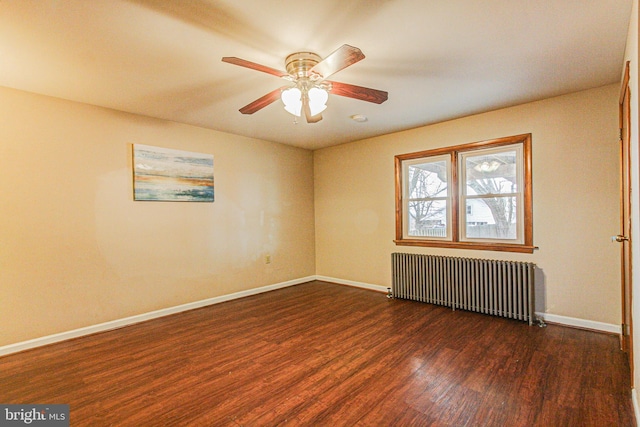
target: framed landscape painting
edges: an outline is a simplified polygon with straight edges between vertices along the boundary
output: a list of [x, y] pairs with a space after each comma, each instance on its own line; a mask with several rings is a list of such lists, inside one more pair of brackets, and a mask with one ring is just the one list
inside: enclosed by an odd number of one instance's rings
[[150, 146], [138, 144], [133, 144], [133, 173], [134, 201], [176, 201], [199, 202], [214, 202], [214, 196], [213, 155]]

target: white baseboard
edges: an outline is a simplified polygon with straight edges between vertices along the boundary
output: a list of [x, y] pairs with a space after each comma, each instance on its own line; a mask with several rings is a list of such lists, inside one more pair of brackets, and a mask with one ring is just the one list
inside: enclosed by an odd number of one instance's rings
[[[621, 327], [617, 325], [594, 321], [557, 315], [546, 313], [542, 313], [536, 312], [535, 315], [546, 322], [556, 324], [609, 333], [620, 334], [621, 332]], [[314, 278], [318, 280], [357, 287], [386, 293], [388, 288], [384, 286], [365, 283], [325, 276], [318, 275]]]
[[181, 305], [158, 310], [77, 329], [12, 344], [0, 346], [0, 356], [6, 355], [70, 339], [115, 329], [145, 321], [165, 316], [245, 297], [278, 289], [296, 285], [314, 280], [315, 276], [307, 277], [238, 292], [231, 294], [211, 298]]
[[[245, 297], [300, 284], [314, 280], [318, 280], [361, 288], [379, 292], [387, 293], [388, 288], [384, 286], [318, 275], [302, 278], [234, 293], [167, 308], [73, 330], [7, 345], [0, 347], [0, 356], [6, 355], [45, 345], [83, 336], [115, 329], [152, 319]], [[611, 324], [544, 313], [535, 313], [546, 322], [610, 333], [621, 334], [620, 326]], [[637, 400], [633, 403], [637, 405]]]
[[[536, 312], [535, 315], [546, 322], [556, 324], [609, 333], [620, 334], [622, 328], [618, 325], [582, 319], [563, 316], [546, 313], [542, 313]], [[384, 286], [365, 283], [318, 275], [314, 278], [318, 280], [358, 287], [362, 288], [386, 293], [388, 288]]]
[[333, 283], [345, 285], [362, 288], [379, 292], [387, 293], [388, 288], [383, 286], [348, 280], [324, 276], [316, 275], [315, 280], [325, 281]]
[[617, 325], [582, 319], [563, 316], [546, 313], [542, 313], [536, 312], [535, 315], [546, 322], [556, 324], [603, 332], [617, 334], [621, 334], [621, 326]]
[[638, 397], [637, 392], [635, 388], [633, 388], [632, 391], [632, 401], [634, 409], [636, 424], [637, 427], [639, 425], [637, 420], [640, 420], [640, 408], [638, 402]]

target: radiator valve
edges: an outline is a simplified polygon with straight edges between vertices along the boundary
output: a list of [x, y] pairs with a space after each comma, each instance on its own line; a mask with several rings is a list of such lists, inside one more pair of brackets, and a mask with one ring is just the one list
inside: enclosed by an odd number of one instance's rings
[[387, 288], [388, 292], [387, 293], [387, 298], [391, 299], [393, 298], [393, 294], [392, 293], [391, 288]]

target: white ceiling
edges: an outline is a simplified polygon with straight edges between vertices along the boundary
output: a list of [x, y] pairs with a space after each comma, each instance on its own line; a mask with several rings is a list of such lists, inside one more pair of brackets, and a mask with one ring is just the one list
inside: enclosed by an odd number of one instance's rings
[[[329, 146], [612, 83], [619, 82], [632, 0], [318, 0], [312, 1], [289, 0], [0, 0], [0, 85], [139, 114], [311, 149]], [[332, 76], [331, 80], [388, 91], [390, 99], [381, 105], [332, 95], [322, 121], [316, 124], [296, 123], [278, 101], [251, 115], [242, 115], [238, 109], [282, 85], [284, 81], [271, 75], [221, 62], [222, 56], [234, 56], [284, 71], [284, 57], [296, 51], [311, 51], [325, 57], [344, 43], [359, 47], [367, 58]], [[349, 118], [358, 113], [368, 117], [368, 122], [358, 123]]]

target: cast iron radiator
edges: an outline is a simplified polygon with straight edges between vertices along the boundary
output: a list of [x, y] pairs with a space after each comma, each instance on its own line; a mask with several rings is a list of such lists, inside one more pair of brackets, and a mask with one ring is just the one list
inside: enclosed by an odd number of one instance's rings
[[518, 262], [399, 253], [392, 253], [392, 294], [394, 298], [413, 300], [466, 310], [525, 321], [531, 325], [534, 321], [534, 274], [535, 264], [526, 262]]

